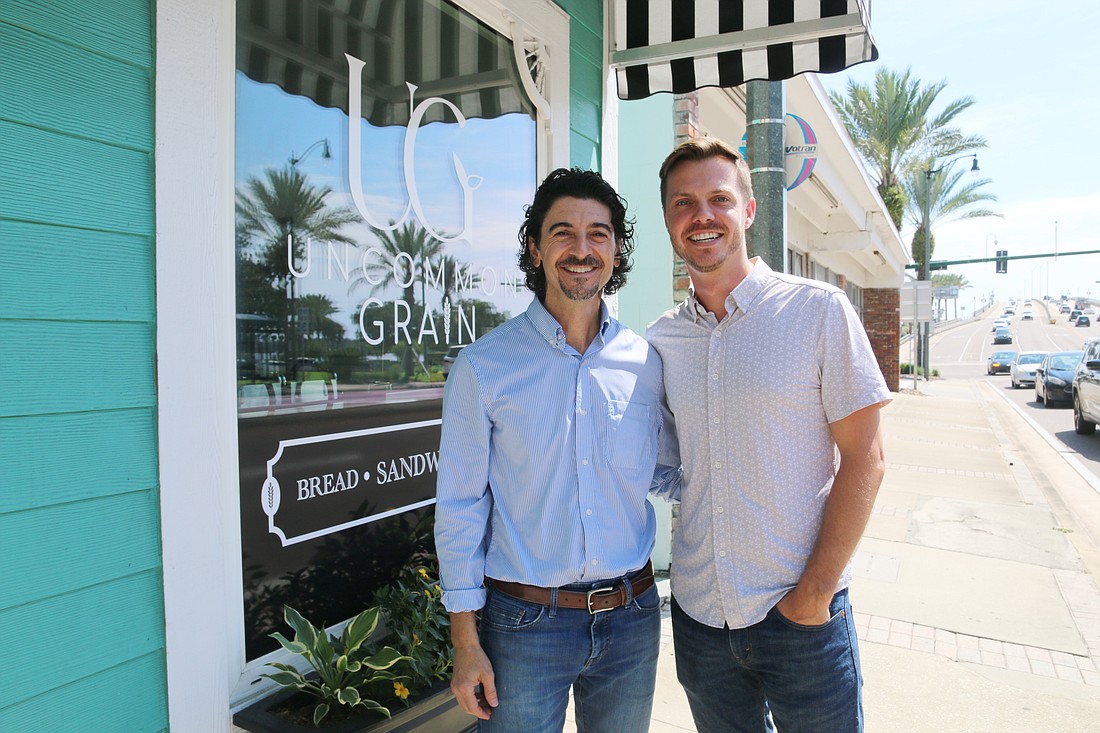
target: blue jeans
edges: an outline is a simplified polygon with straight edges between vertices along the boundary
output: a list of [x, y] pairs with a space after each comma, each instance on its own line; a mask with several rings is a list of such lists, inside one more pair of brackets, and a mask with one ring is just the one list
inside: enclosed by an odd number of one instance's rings
[[[573, 692], [578, 733], [643, 733], [649, 729], [660, 639], [660, 598], [656, 587], [652, 587], [620, 608], [591, 615], [585, 609], [559, 608], [556, 604], [540, 605], [516, 599], [490, 587], [479, 627], [481, 645], [493, 666], [499, 704], [488, 721], [479, 721], [480, 733], [559, 733], [563, 730], [570, 686]], [[566, 585], [571, 590], [605, 587], [607, 583]]]
[[830, 606], [831, 619], [822, 626], [803, 626], [788, 620], [773, 607], [763, 621], [743, 629], [713, 628], [693, 620], [673, 600], [672, 619], [678, 678], [685, 689], [698, 733], [763, 733], [766, 711], [769, 707], [779, 733], [846, 733], [863, 731], [862, 684], [854, 622], [847, 589], [835, 594]]

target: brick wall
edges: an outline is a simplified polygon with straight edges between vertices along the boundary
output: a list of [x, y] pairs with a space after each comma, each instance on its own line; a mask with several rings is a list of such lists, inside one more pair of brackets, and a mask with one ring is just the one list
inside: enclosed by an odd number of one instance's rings
[[900, 374], [899, 353], [900, 331], [900, 292], [897, 288], [863, 289], [863, 322], [887, 385], [892, 392], [899, 391]]
[[[674, 146], [698, 135], [698, 92], [675, 95], [674, 110]], [[679, 256], [673, 254], [673, 299], [674, 303], [682, 302], [688, 295], [690, 284], [690, 277], [685, 263]]]

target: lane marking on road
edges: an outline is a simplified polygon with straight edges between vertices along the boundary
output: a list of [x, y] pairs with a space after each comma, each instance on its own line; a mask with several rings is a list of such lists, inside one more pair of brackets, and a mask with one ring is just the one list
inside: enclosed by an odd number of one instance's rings
[[1056, 437], [1052, 436], [1033, 419], [1018, 405], [1001, 393], [989, 382], [982, 382], [988, 389], [999, 397], [1032, 427], [1094, 490], [1100, 493], [1100, 478], [1096, 477], [1076, 456], [1076, 451]]

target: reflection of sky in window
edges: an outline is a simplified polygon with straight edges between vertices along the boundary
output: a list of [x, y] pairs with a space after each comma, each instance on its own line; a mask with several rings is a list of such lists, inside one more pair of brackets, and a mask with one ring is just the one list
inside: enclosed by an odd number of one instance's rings
[[[423, 125], [417, 133], [414, 157], [417, 187], [428, 223], [437, 231], [452, 236], [462, 230], [463, 194], [453, 165], [452, 154], [459, 156], [469, 176], [480, 176], [483, 182], [473, 193], [473, 243], [459, 240], [446, 244], [446, 253], [472, 266], [475, 273], [491, 267], [498, 279], [516, 276], [517, 231], [523, 217], [523, 208], [532, 200], [535, 183], [535, 122], [524, 114], [511, 114], [491, 119], [468, 119], [464, 127], [436, 122]], [[250, 177], [263, 177], [265, 169], [286, 166], [291, 156], [300, 156], [315, 142], [327, 138], [333, 159], [325, 161], [318, 145], [297, 166], [313, 185], [332, 188], [329, 205], [354, 208], [348, 185], [347, 116], [339, 109], [321, 107], [306, 97], [287, 94], [276, 85], [258, 83], [237, 72], [236, 182], [239, 187]], [[387, 221], [400, 217], [408, 201], [402, 159], [406, 127], [374, 127], [363, 121], [360, 176], [366, 205], [375, 219]], [[327, 295], [343, 314], [357, 313], [359, 305], [371, 294], [384, 300], [398, 297], [396, 286], [373, 294], [365, 284], [350, 294], [339, 270], [326, 261], [326, 247], [314, 245], [311, 275], [299, 280], [301, 294]], [[498, 309], [514, 314], [526, 307], [531, 295], [522, 286], [519, 295], [500, 287], [493, 296], [476, 289], [462, 295], [494, 302]], [[344, 229], [358, 243], [368, 247], [377, 241], [365, 222]], [[438, 309], [441, 296], [428, 290], [429, 304]], [[339, 317], [347, 325], [348, 316]]]

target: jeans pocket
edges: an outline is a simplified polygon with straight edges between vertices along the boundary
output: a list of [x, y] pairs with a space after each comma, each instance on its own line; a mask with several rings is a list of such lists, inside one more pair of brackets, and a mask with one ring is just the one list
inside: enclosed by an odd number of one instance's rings
[[827, 630], [841, 621], [846, 618], [847, 609], [842, 608], [832, 615], [829, 620], [822, 624], [818, 625], [806, 625], [795, 622], [787, 618], [779, 611], [777, 607], [773, 607], [771, 613], [782, 623], [788, 627], [799, 631], [810, 632]]
[[486, 605], [482, 608], [480, 623], [496, 631], [503, 632], [517, 632], [531, 627], [540, 622], [547, 614], [547, 607], [514, 598], [494, 589], [489, 590]]
[[630, 608], [635, 611], [643, 614], [647, 614], [659, 612], [661, 608], [661, 598], [656, 586], [656, 584], [639, 595], [634, 597], [631, 603]]

